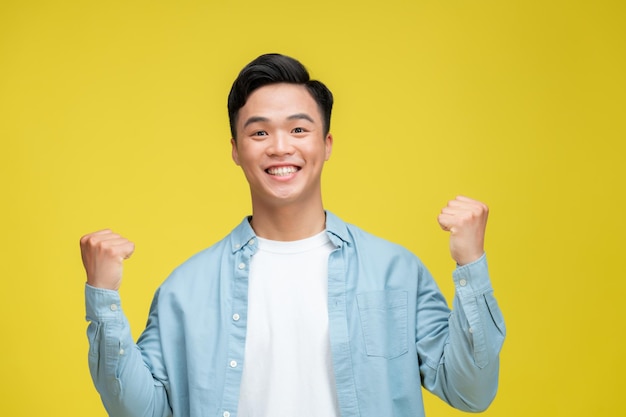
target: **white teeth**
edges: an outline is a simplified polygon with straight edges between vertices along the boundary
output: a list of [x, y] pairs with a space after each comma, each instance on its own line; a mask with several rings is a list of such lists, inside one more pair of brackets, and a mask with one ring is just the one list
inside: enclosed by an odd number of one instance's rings
[[289, 167], [275, 167], [267, 169], [267, 172], [271, 175], [282, 176], [286, 176], [296, 172], [298, 168], [291, 166], [287, 166]]

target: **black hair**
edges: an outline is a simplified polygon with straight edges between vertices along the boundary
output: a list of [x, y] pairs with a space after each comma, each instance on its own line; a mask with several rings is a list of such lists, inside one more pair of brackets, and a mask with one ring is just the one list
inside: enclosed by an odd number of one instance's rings
[[330, 129], [330, 121], [333, 103], [333, 96], [331, 92], [322, 82], [310, 79], [309, 73], [303, 65], [295, 59], [281, 54], [272, 53], [262, 55], [251, 62], [242, 69], [232, 86], [228, 98], [228, 110], [230, 126], [232, 137], [236, 139], [236, 124], [239, 111], [246, 103], [249, 96], [257, 89], [266, 85], [280, 83], [287, 83], [304, 85], [318, 105], [323, 121], [324, 135], [326, 136]]

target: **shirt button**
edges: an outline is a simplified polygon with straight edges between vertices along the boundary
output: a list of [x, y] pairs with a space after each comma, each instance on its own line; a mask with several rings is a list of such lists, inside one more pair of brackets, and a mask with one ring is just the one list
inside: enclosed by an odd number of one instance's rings
[[223, 412], [223, 417], [230, 417], [230, 412], [226, 411]]
[[232, 315], [232, 317], [234, 321], [238, 321], [240, 319], [240, 315], [236, 313]]
[[234, 247], [235, 249], [239, 249], [241, 245], [239, 244], [235, 244]]
[[470, 334], [474, 334], [472, 333], [474, 332], [472, 327], [471, 327], [468, 329]]
[[112, 304], [110, 307], [111, 310], [113, 311], [117, 311], [118, 307], [116, 304]]
[[124, 349], [120, 349], [119, 354], [120, 355], [124, 355], [125, 352]]
[[463, 287], [467, 285], [467, 281], [465, 279], [461, 279], [459, 282], [459, 284]]
[[238, 267], [240, 270], [245, 268], [246, 264], [245, 266], [245, 262], [244, 264], [243, 262], [239, 264]]
[[233, 360], [231, 360], [229, 364], [231, 368], [233, 368], [237, 367], [237, 361]]
[[250, 239], [248, 243], [249, 245], [253, 245], [255, 243], [255, 239], [253, 238], [254, 239]]

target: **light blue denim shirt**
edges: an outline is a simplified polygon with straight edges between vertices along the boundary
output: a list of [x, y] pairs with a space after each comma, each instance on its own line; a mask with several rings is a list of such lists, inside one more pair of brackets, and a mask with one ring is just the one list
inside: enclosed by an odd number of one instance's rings
[[[418, 258], [402, 247], [373, 236], [327, 212], [326, 230], [335, 248], [328, 259], [328, 308], [330, 341], [339, 407], [342, 417], [424, 416], [421, 385], [456, 408], [477, 412], [486, 408], [494, 398], [498, 386], [499, 356], [505, 332], [502, 314], [493, 296], [485, 256], [454, 271], [455, 295], [451, 311], [432, 277]], [[247, 218], [225, 238], [194, 256], [175, 270], [155, 293], [146, 328], [135, 345], [117, 291], [86, 287], [90, 371], [105, 406], [110, 416], [236, 417], [242, 370], [245, 365], [244, 348], [246, 334], [249, 263], [257, 248], [257, 240]]]

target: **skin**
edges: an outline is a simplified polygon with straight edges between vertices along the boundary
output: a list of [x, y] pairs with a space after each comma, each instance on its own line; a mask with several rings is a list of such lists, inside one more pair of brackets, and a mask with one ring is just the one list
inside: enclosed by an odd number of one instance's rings
[[[306, 238], [325, 229], [325, 214], [322, 202], [321, 189], [322, 168], [331, 155], [333, 139], [331, 135], [324, 133], [322, 117], [316, 102], [304, 86], [291, 84], [274, 84], [259, 88], [250, 95], [244, 107], [240, 108], [237, 126], [237, 138], [231, 139], [233, 160], [243, 171], [249, 184], [253, 210], [252, 225], [257, 235], [268, 239], [288, 241]], [[279, 168], [293, 170], [287, 175], [271, 175], [271, 171]]]
[[[268, 239], [290, 241], [309, 237], [325, 229], [325, 216], [321, 193], [321, 175], [324, 164], [331, 155], [333, 140], [332, 136], [324, 132], [319, 108], [304, 86], [280, 83], [262, 87], [254, 91], [240, 110], [236, 128], [237, 137], [231, 139], [233, 161], [241, 167], [249, 184], [253, 210], [251, 225], [257, 235]], [[489, 209], [485, 204], [464, 196], [459, 196], [447, 203], [437, 218], [441, 228], [450, 233], [450, 254], [458, 265], [470, 264], [484, 254], [484, 239]], [[131, 256], [134, 251], [134, 244], [127, 239], [107, 229], [84, 235], [80, 241], [82, 259], [87, 275], [87, 283], [93, 287], [118, 290], [122, 280], [123, 261]], [[274, 175], [281, 170], [283, 175]]]
[[441, 228], [445, 231], [450, 232], [450, 252], [452, 257], [456, 262], [460, 266], [476, 261], [484, 254], [484, 240], [489, 210], [487, 206], [483, 203], [464, 196], [458, 196], [449, 202], [442, 210], [437, 219]]
[[81, 253], [83, 264], [87, 274], [87, 283], [94, 287], [114, 290], [118, 290], [121, 284], [122, 278], [122, 262], [130, 257], [134, 251], [134, 243], [108, 229], [107, 229], [84, 235], [80, 240]]

